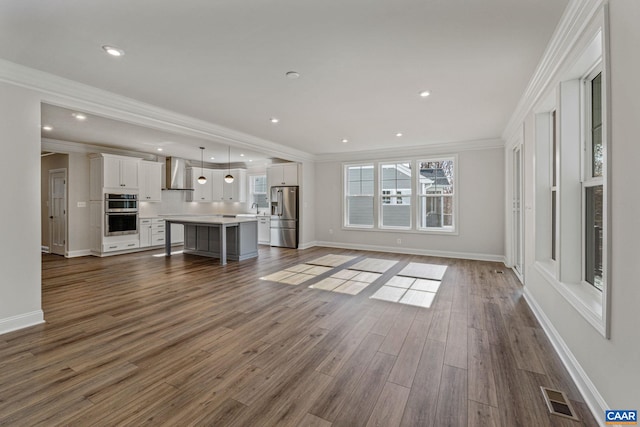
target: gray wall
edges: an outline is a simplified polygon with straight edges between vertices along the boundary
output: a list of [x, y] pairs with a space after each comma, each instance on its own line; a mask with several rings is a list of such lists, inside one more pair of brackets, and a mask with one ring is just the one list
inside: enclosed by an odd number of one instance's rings
[[[458, 210], [458, 235], [443, 235], [414, 232], [410, 233], [382, 231], [357, 231], [342, 228], [342, 162], [337, 161], [316, 163], [316, 207], [323, 213], [316, 216], [315, 236], [318, 243], [332, 246], [372, 248], [399, 252], [418, 253], [487, 259], [502, 260], [504, 255], [504, 151], [500, 148], [474, 150], [448, 154], [458, 154], [457, 174]], [[426, 150], [420, 156], [428, 157], [432, 154]], [[397, 238], [401, 238], [401, 244], [397, 243]]]

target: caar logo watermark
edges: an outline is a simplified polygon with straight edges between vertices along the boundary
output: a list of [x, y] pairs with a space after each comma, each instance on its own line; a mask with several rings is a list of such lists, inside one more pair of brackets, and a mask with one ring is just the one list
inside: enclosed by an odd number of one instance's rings
[[605, 421], [607, 425], [638, 425], [637, 410], [605, 410]]

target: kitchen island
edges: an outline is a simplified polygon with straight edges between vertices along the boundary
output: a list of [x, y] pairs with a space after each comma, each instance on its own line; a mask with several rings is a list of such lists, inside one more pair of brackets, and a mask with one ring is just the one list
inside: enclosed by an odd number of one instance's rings
[[184, 224], [184, 253], [220, 258], [220, 265], [226, 265], [227, 259], [240, 261], [258, 256], [257, 245], [257, 219], [249, 217], [192, 216], [165, 216], [166, 230], [165, 251], [167, 256], [171, 256], [171, 229], [170, 224]]

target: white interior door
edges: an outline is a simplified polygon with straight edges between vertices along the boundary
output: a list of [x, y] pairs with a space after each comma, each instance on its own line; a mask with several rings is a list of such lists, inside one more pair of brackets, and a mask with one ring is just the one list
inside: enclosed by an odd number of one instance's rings
[[50, 236], [49, 245], [51, 253], [64, 256], [66, 248], [67, 221], [66, 217], [67, 195], [66, 187], [67, 173], [66, 169], [57, 169], [49, 171], [49, 206]]
[[521, 145], [518, 145], [513, 151], [512, 204], [512, 226], [513, 252], [514, 268], [521, 278], [523, 274], [522, 266], [523, 264], [523, 220], [521, 205], [522, 199], [522, 154]]

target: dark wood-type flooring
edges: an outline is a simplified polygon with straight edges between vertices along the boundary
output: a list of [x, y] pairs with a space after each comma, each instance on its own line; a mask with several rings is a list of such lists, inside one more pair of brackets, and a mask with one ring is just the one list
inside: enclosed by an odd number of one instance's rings
[[[273, 426], [564, 426], [597, 425], [537, 321], [522, 297], [522, 288], [511, 271], [496, 263], [321, 248], [300, 251], [262, 247], [259, 258], [220, 266], [215, 260], [191, 255], [153, 256], [154, 251], [104, 258], [88, 257], [69, 259], [43, 254], [43, 305], [47, 323], [0, 336], [0, 424], [15, 426], [47, 425], [98, 426], [130, 425]], [[401, 261], [356, 297], [308, 288], [309, 284], [335, 272], [338, 268], [297, 287], [258, 279], [263, 276], [330, 253], [359, 256], [346, 266], [369, 256]], [[369, 299], [385, 280], [410, 262], [436, 263], [449, 265], [432, 308], [420, 308]], [[577, 422], [549, 415], [540, 391], [542, 385], [566, 391], [583, 421]]]

